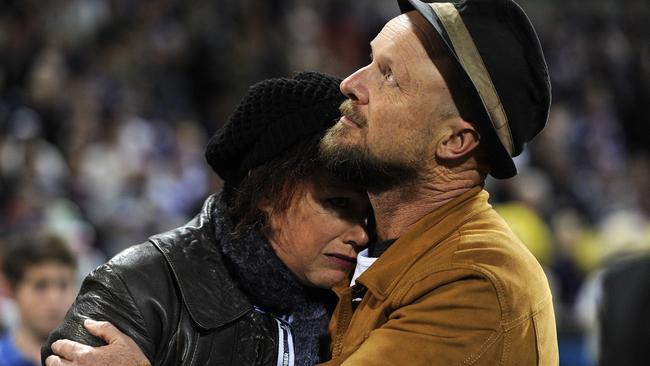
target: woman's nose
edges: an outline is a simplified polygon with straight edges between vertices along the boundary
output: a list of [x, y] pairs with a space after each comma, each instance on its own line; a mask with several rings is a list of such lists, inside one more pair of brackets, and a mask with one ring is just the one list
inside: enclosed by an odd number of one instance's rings
[[369, 236], [365, 225], [359, 224], [354, 224], [345, 232], [344, 242], [351, 245], [356, 248], [362, 248], [368, 245], [369, 240]]

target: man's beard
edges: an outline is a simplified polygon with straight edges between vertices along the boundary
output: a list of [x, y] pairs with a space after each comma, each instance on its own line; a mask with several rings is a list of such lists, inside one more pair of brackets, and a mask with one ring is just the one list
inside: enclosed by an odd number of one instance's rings
[[[357, 145], [344, 144], [343, 140], [348, 128], [338, 123], [327, 131], [320, 144], [320, 158], [324, 166], [342, 180], [363, 186], [371, 193], [379, 193], [416, 180], [418, 176], [418, 165], [410, 164], [385, 160], [372, 154], [369, 150], [367, 143], [361, 143]], [[354, 107], [349, 99], [340, 106], [341, 113], [363, 129], [367, 126], [367, 120]]]

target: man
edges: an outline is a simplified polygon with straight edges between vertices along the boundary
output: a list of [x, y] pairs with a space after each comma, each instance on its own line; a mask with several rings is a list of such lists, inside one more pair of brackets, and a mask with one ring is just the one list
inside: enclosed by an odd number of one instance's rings
[[21, 320], [16, 329], [0, 338], [0, 366], [17, 366], [40, 365], [40, 354], [41, 344], [46, 340], [49, 333], [61, 322], [75, 295], [76, 257], [64, 242], [57, 237], [46, 235], [25, 235], [13, 241], [2, 257], [1, 266], [2, 272], [8, 283], [10, 297], [14, 300]]
[[424, 365], [479, 364], [546, 365], [559, 363], [551, 293], [540, 265], [487, 202], [488, 194], [482, 189], [487, 173], [502, 179], [517, 174], [512, 158], [545, 125], [550, 101], [550, 86], [545, 61], [535, 32], [523, 11], [511, 0], [469, 0], [456, 3], [424, 3], [412, 0], [398, 2], [404, 14], [391, 20], [371, 43], [373, 61], [344, 80], [340, 88], [350, 99], [342, 105], [343, 116], [320, 143], [326, 160], [334, 170], [367, 186], [376, 218], [379, 243], [360, 255], [359, 262], [369, 267], [363, 274], [355, 273], [354, 286], [338, 288], [339, 304], [330, 325], [332, 360], [326, 365]]
[[[545, 126], [550, 102], [550, 87], [547, 69], [537, 35], [523, 11], [512, 0], [469, 0], [456, 3], [425, 4], [416, 0], [398, 1], [403, 14], [389, 21], [372, 43], [373, 61], [344, 80], [340, 89], [350, 98], [341, 107], [343, 116], [321, 142], [322, 157], [334, 171], [367, 186], [375, 214], [379, 241], [360, 255], [351, 288], [347, 282], [338, 288], [339, 303], [330, 324], [331, 359], [326, 365], [441, 365], [462, 364], [485, 365], [550, 365], [558, 363], [557, 339], [550, 289], [540, 265], [488, 203], [488, 194], [482, 189], [487, 174], [503, 179], [517, 174], [512, 158]], [[71, 351], [82, 345], [61, 344]]]

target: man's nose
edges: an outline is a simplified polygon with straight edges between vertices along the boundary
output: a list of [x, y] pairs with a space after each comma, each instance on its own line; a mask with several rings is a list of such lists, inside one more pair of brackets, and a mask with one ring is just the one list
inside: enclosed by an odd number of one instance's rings
[[368, 90], [365, 81], [365, 76], [368, 66], [367, 66], [358, 70], [343, 80], [340, 85], [340, 89], [342, 93], [357, 104], [367, 104], [369, 99]]

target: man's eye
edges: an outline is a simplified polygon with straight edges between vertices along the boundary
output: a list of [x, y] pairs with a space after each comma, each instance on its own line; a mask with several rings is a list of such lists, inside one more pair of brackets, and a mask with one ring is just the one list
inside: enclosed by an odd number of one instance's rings
[[395, 77], [392, 71], [393, 70], [388, 70], [384, 75], [387, 81], [392, 82], [396, 82]]
[[349, 199], [344, 197], [333, 197], [335, 198], [330, 198], [327, 200], [329, 204], [339, 208], [347, 208], [349, 205]]

